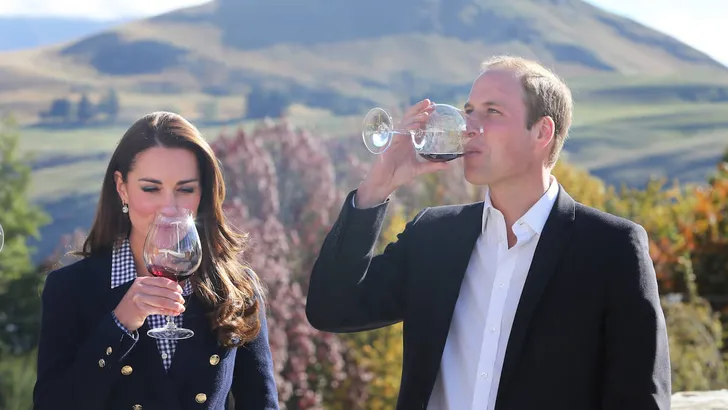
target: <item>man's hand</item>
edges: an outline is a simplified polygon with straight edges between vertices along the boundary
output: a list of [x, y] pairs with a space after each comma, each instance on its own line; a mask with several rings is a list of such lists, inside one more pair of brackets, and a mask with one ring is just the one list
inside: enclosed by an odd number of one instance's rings
[[[364, 180], [359, 186], [355, 200], [357, 208], [367, 208], [382, 202], [398, 188], [408, 183], [420, 175], [446, 169], [450, 165], [446, 163], [439, 163], [420, 160], [413, 147], [411, 137], [407, 135], [394, 135], [391, 144], [385, 152], [377, 156], [372, 167]], [[428, 98], [409, 108], [396, 128], [398, 130], [411, 130], [423, 128], [429, 119], [429, 117], [435, 106]]]

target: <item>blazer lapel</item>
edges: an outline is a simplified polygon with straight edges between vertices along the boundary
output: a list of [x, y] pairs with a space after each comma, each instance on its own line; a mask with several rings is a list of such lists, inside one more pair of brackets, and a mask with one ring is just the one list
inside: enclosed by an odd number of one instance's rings
[[564, 189], [560, 186], [559, 194], [543, 230], [537, 246], [534, 255], [518, 306], [507, 346], [502, 372], [500, 385], [502, 389], [513, 375], [517, 367], [520, 354], [524, 344], [529, 324], [549, 280], [556, 269], [560, 258], [571, 236], [573, 223], [575, 216], [575, 201], [568, 195]]
[[[439, 370], [442, 355], [449, 331], [455, 306], [460, 292], [460, 288], [472, 254], [476, 241], [482, 231], [482, 218], [484, 206], [483, 201], [464, 206], [451, 225], [447, 226], [449, 232], [438, 232], [433, 234], [442, 236], [442, 242], [438, 251], [438, 255], [442, 255], [442, 259], [435, 261], [434, 267], [440, 280], [436, 282], [438, 301], [432, 317], [431, 332], [428, 344], [431, 350], [423, 356], [428, 362], [422, 367], [428, 373], [426, 377], [427, 392], [431, 391]], [[457, 232], [456, 236], [452, 236], [451, 232]]]

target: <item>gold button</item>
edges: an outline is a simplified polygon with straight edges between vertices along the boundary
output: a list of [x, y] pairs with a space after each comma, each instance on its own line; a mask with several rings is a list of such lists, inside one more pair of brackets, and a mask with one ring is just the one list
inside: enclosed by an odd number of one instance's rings
[[122, 367], [121, 372], [123, 375], [127, 376], [131, 374], [132, 374], [133, 370], [131, 366], [127, 365], [126, 365]]
[[212, 366], [214, 366], [218, 364], [220, 360], [220, 358], [217, 354], [213, 354], [210, 358], [209, 361]]
[[202, 393], [200, 393], [195, 396], [196, 403], [203, 403], [205, 402], [207, 398], [206, 394]]
[[103, 368], [105, 365], [105, 361], [104, 359], [100, 359], [98, 362], [99, 367]]
[[111, 355], [113, 350], [112, 351], [112, 347], [107, 347], [106, 352], [107, 355]]
[[140, 404], [136, 404], [131, 408], [134, 410], [142, 410], [142, 406]]

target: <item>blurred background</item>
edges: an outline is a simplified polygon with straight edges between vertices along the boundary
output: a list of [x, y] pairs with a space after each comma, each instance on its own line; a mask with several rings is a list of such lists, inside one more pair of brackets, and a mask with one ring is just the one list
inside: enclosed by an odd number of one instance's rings
[[[572, 196], [587, 204], [634, 220], [647, 228], [669, 327], [674, 391], [728, 389], [724, 340], [728, 313], [728, 50], [725, 46], [728, 3], [717, 0], [508, 0], [345, 0], [218, 0], [212, 1], [76, 0], [2, 0], [0, 14], [0, 223], [5, 228], [6, 244], [0, 256], [0, 409], [31, 409], [41, 292], [46, 272], [73, 260], [65, 254], [79, 244], [93, 220], [101, 180], [111, 152], [130, 123], [149, 111], [164, 110], [180, 113], [198, 126], [223, 161], [229, 194], [225, 205], [233, 222], [252, 235], [253, 247], [245, 257], [268, 284], [271, 296], [269, 323], [282, 409], [392, 409], [397, 399], [402, 351], [400, 325], [365, 333], [336, 336], [315, 331], [306, 322], [304, 308], [308, 274], [323, 238], [339, 211], [345, 194], [357, 186], [373, 157], [363, 145], [359, 131], [366, 110], [380, 105], [396, 115], [422, 97], [462, 107], [481, 61], [501, 52], [536, 59], [566, 79], [575, 94], [575, 123], [555, 174]], [[395, 238], [415, 212], [425, 206], [482, 200], [483, 191], [464, 182], [458, 161], [450, 172], [423, 177], [395, 194], [379, 249]]]

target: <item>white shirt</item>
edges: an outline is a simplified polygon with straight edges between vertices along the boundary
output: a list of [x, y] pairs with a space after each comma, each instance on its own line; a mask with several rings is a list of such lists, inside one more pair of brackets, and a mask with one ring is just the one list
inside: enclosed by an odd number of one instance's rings
[[428, 406], [429, 410], [493, 410], [499, 385], [504, 356], [516, 310], [540, 235], [558, 194], [558, 183], [552, 175], [550, 186], [541, 198], [520, 218], [514, 223], [512, 229], [517, 238], [516, 244], [508, 250], [505, 220], [501, 212], [493, 208], [488, 190], [486, 191], [482, 223], [483, 228], [474, 248], [462, 283], [442, 357], [439, 371]]

